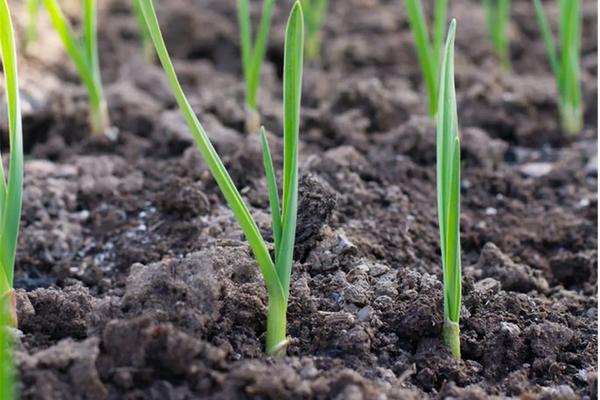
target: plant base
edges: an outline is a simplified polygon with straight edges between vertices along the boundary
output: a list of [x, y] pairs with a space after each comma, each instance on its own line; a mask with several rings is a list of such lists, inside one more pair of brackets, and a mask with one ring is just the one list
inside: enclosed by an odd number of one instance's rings
[[450, 320], [444, 320], [443, 330], [444, 342], [457, 359], [461, 359], [460, 346], [460, 328], [458, 323]]
[[93, 135], [99, 135], [104, 134], [112, 140], [116, 140], [118, 130], [111, 128], [107, 105], [105, 101], [103, 101], [96, 107], [90, 107], [89, 121], [91, 130]]
[[18, 323], [17, 315], [16, 298], [16, 293], [14, 289], [10, 289], [10, 290], [3, 294], [0, 298], [0, 304], [8, 309], [8, 314], [10, 318], [10, 322], [11, 326], [16, 328]]
[[287, 349], [290, 342], [289, 338], [285, 338], [285, 339], [274, 346], [267, 351], [268, 354], [273, 357], [285, 357], [287, 354]]
[[583, 128], [583, 116], [581, 107], [577, 108], [570, 106], [563, 106], [561, 109], [561, 121], [563, 129], [569, 134], [575, 134], [580, 133]]
[[289, 340], [286, 336], [287, 316], [287, 302], [282, 299], [274, 300], [270, 298], [268, 307], [266, 337], [266, 353], [275, 357], [281, 357], [285, 356], [287, 352], [287, 348], [289, 344]]
[[247, 133], [255, 133], [259, 132], [261, 123], [261, 118], [259, 113], [256, 109], [246, 106], [245, 110], [246, 116], [245, 124]]

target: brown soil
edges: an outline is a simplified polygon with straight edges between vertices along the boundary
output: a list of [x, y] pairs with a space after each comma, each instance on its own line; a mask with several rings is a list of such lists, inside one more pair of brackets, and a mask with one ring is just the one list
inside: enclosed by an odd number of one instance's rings
[[[286, 358], [272, 359], [263, 354], [266, 294], [260, 274], [238, 227], [201, 158], [169, 92], [160, 67], [144, 61], [127, 1], [114, 0], [101, 3], [100, 36], [102, 68], [112, 120], [121, 132], [117, 143], [88, 136], [85, 95], [45, 16], [41, 20], [41, 39], [21, 60], [27, 157], [23, 214], [16, 275], [21, 336], [16, 350], [22, 399], [355, 399], [486, 398], [513, 396], [550, 399], [597, 398], [597, 306], [596, 2], [584, 1], [583, 86], [586, 102], [585, 131], [577, 137], [565, 137], [558, 127], [555, 90], [529, 0], [514, 0], [510, 30], [514, 73], [502, 74], [491, 53], [478, 0], [452, 1], [450, 15], [458, 19], [456, 77], [463, 141], [463, 191], [462, 234], [464, 274], [464, 306], [461, 320], [463, 360], [455, 360], [441, 343], [441, 273], [436, 215], [434, 126], [429, 120], [402, 0], [333, 0], [325, 28], [322, 60], [306, 65], [302, 115], [300, 217], [288, 319], [292, 342]], [[270, 239], [269, 212], [258, 137], [243, 134], [244, 110], [234, 1], [158, 1], [164, 33], [184, 88], [266, 237]], [[281, 146], [281, 78], [283, 33], [290, 2], [277, 3], [261, 93], [262, 111], [273, 149]], [[18, 2], [14, 9], [19, 29], [26, 19]]]

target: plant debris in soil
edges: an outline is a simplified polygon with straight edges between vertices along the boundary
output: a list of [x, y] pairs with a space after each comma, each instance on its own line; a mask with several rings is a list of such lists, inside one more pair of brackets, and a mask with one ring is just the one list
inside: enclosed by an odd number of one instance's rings
[[[435, 184], [435, 128], [426, 115], [426, 101], [402, 0], [333, 0], [325, 24], [321, 60], [306, 65], [301, 119], [299, 219], [288, 316], [289, 356], [276, 360], [263, 355], [267, 294], [254, 259], [175, 106], [159, 66], [146, 63], [138, 38], [136, 22], [127, 2], [112, 0], [101, 3], [99, 39], [103, 78], [112, 121], [120, 129], [118, 143], [88, 135], [85, 93], [46, 18], [40, 18], [40, 38], [21, 61], [27, 159], [22, 224], [17, 257], [16, 279], [20, 335], [16, 350], [22, 399], [316, 399], [526, 398], [596, 398], [597, 384], [597, 57], [596, 4], [585, 1], [582, 50], [585, 129], [578, 137], [565, 137], [560, 130], [554, 86], [529, 0], [514, 0], [510, 28], [512, 73], [503, 74], [489, 45], [482, 7], [474, 0], [451, 2], [449, 14], [457, 19], [456, 80], [463, 151], [462, 214], [461, 220], [464, 274], [461, 331], [462, 360], [456, 360], [444, 346], [441, 337], [443, 318]], [[239, 57], [235, 2], [176, 0], [156, 4], [165, 38], [184, 88], [267, 240], [272, 240], [259, 135], [244, 135], [244, 91]], [[283, 36], [288, 7], [285, 1], [275, 7], [260, 94], [263, 119], [272, 147], [281, 146], [281, 79]], [[16, 26], [23, 30], [26, 21], [23, 5], [15, 3]]]

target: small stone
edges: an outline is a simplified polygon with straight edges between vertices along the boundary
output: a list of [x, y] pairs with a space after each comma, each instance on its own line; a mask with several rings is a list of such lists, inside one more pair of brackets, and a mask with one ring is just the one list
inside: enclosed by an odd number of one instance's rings
[[499, 292], [501, 287], [501, 283], [493, 278], [485, 278], [475, 283], [474, 290], [484, 295], [495, 294]]
[[386, 265], [378, 263], [371, 265], [369, 268], [369, 275], [374, 276], [372, 277], [377, 277], [382, 275], [389, 271], [390, 269], [391, 268]]
[[489, 216], [494, 216], [498, 213], [496, 209], [492, 207], [487, 207], [485, 211], [485, 214]]
[[511, 337], [516, 337], [520, 335], [521, 334], [521, 330], [516, 324], [508, 322], [502, 322], [501, 325], [501, 330], [502, 332], [507, 334]]
[[553, 168], [553, 164], [546, 162], [533, 162], [522, 165], [520, 168], [520, 172], [526, 176], [534, 178], [539, 178], [549, 173]]
[[343, 254], [348, 252], [356, 248], [354, 244], [342, 233], [341, 232], [338, 236], [338, 241], [335, 247], [335, 252], [338, 254]]
[[598, 315], [598, 309], [595, 307], [591, 307], [586, 311], [586, 315], [590, 318], [596, 319]]
[[576, 204], [575, 208], [580, 209], [588, 207], [591, 203], [589, 198], [583, 198]]
[[358, 320], [362, 322], [369, 320], [372, 312], [373, 310], [371, 306], [366, 306], [364, 307], [358, 311], [357, 316]]

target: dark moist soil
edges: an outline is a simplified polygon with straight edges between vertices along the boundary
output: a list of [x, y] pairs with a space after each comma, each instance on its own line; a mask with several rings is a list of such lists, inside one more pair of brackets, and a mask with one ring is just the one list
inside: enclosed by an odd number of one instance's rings
[[[597, 398], [597, 172], [596, 137], [597, 17], [595, 1], [584, 1], [582, 73], [586, 129], [577, 137], [565, 137], [558, 126], [555, 89], [529, 0], [514, 0], [510, 30], [513, 73], [503, 74], [490, 51], [480, 1], [451, 1], [449, 15], [458, 18], [456, 81], [463, 149], [462, 236], [464, 279], [461, 323], [463, 360], [455, 360], [441, 343], [442, 291], [436, 210], [434, 126], [425, 114], [426, 103], [402, 0], [332, 0], [320, 62], [306, 63], [302, 109], [300, 209], [288, 320], [291, 342], [286, 359], [272, 359], [263, 354], [267, 297], [261, 275], [237, 224], [209, 174], [174, 103], [160, 67], [146, 62], [139, 47], [136, 24], [125, 1], [101, 1], [100, 30], [102, 69], [112, 121], [121, 130], [117, 143], [90, 136], [86, 124], [86, 96], [43, 12], [40, 39], [21, 60], [27, 159], [22, 224], [16, 270], [20, 332], [17, 354], [22, 399], [342, 399], [501, 398], [548, 399]], [[244, 108], [234, 1], [175, 0], [158, 2], [158, 13], [181, 80], [194, 107], [242, 193], [266, 238], [271, 241], [269, 211], [258, 136], [244, 134]], [[273, 149], [281, 149], [281, 77], [284, 26], [291, 4], [282, 0], [276, 7], [261, 90], [262, 115]], [[21, 3], [14, 4], [17, 27], [22, 34], [25, 17]], [[275, 163], [281, 165], [281, 151], [274, 151]], [[554, 1], [546, 5], [557, 15]]]

